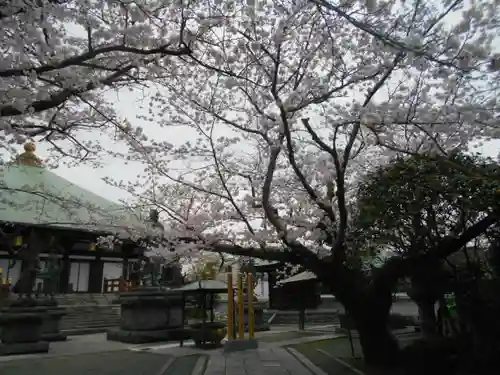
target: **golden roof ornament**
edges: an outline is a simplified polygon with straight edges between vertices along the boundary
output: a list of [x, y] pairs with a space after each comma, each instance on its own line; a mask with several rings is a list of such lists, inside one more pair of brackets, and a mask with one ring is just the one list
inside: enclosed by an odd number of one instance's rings
[[25, 152], [19, 155], [16, 159], [17, 164], [31, 166], [43, 167], [43, 161], [39, 158], [37, 157], [35, 153], [36, 149], [36, 144], [33, 142], [29, 142], [24, 145], [24, 148]]

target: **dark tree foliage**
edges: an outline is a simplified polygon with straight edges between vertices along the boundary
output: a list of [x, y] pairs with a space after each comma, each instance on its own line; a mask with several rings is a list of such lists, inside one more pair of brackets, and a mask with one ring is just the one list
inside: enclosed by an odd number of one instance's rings
[[424, 252], [436, 245], [447, 235], [459, 235], [464, 228], [484, 216], [490, 209], [498, 204], [497, 200], [500, 187], [500, 167], [490, 159], [461, 154], [457, 154], [446, 160], [425, 158], [421, 156], [395, 159], [392, 163], [372, 173], [359, 188], [358, 195], [359, 214], [356, 220], [356, 226], [365, 246], [374, 252], [382, 246], [391, 250], [404, 253], [413, 252]]
[[[458, 236], [474, 223], [486, 216], [497, 203], [498, 191], [500, 187], [500, 168], [492, 160], [464, 154], [457, 154], [448, 159], [430, 159], [420, 156], [396, 159], [388, 165], [374, 172], [361, 186], [358, 192], [359, 215], [356, 224], [359, 235], [358, 241], [373, 255], [383, 249], [395, 252], [404, 257], [433, 251], [448, 236]], [[435, 310], [435, 304], [439, 301], [444, 304], [443, 296], [449, 287], [450, 271], [445, 265], [449, 260], [436, 259], [432, 262], [427, 262], [424, 267], [414, 267], [407, 275], [410, 282], [407, 290], [411, 298], [418, 304], [421, 321], [421, 327], [425, 335], [432, 336], [438, 334], [438, 317]]]
[[[361, 186], [358, 192], [359, 215], [356, 220], [357, 240], [372, 256], [382, 250], [392, 250], [402, 257], [408, 257], [433, 251], [447, 236], [458, 236], [473, 224], [498, 208], [498, 193], [500, 189], [500, 168], [493, 160], [471, 155], [457, 154], [448, 159], [429, 159], [421, 156], [395, 159], [391, 164], [374, 172]], [[457, 373], [458, 369], [488, 368], [500, 352], [494, 343], [499, 327], [494, 318], [498, 314], [499, 286], [494, 272], [489, 272], [488, 279], [485, 265], [481, 263], [480, 257], [471, 260], [469, 252], [487, 254], [493, 271], [498, 260], [498, 253], [495, 248], [498, 231], [494, 225], [483, 236], [476, 238], [474, 251], [464, 250], [445, 260], [436, 259], [434, 263], [427, 261], [423, 267], [415, 267], [407, 274], [411, 285], [408, 291], [420, 308], [422, 328], [424, 332], [433, 334], [407, 350], [404, 356], [417, 373], [438, 369], [447, 373]], [[444, 292], [455, 292], [460, 318], [459, 336], [451, 338], [437, 338], [435, 303], [443, 300]], [[493, 244], [487, 252], [488, 242]]]

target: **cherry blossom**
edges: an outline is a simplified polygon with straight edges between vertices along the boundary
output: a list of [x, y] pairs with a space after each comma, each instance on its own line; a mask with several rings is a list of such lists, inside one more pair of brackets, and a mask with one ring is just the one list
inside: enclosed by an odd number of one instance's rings
[[[341, 6], [323, 0], [292, 2], [255, 2], [254, 6], [241, 5], [230, 20], [223, 11], [214, 14], [225, 20], [203, 35], [204, 44], [190, 55], [175, 60], [169, 68], [176, 70], [175, 77], [155, 80], [161, 87], [152, 99], [151, 126], [158, 124], [173, 134], [175, 129], [190, 128], [197, 139], [176, 145], [156, 140], [142, 141], [136, 136], [124, 136], [130, 147], [128, 157], [144, 161], [150, 171], [127, 189], [145, 202], [160, 206], [170, 223], [172, 238], [187, 236], [198, 239], [198, 248], [214, 242], [243, 246], [304, 249], [325, 256], [345, 242], [349, 231], [350, 213], [355, 206], [351, 196], [357, 180], [369, 170], [401, 152], [436, 152], [445, 155], [452, 150], [467, 147], [470, 141], [479, 137], [492, 140], [498, 136], [498, 72], [491, 68], [498, 25], [497, 5], [481, 1], [467, 5], [460, 1], [431, 4], [419, 2], [344, 2]], [[169, 167], [175, 160], [184, 165], [180, 173]], [[330, 233], [317, 229], [323, 222]], [[325, 236], [334, 241], [319, 245]]]
[[[0, 71], [0, 123], [2, 148], [10, 149], [12, 143], [24, 143], [26, 138], [41, 139], [51, 143], [55, 151], [80, 159], [103, 149], [98, 142], [82, 141], [82, 132], [92, 132], [94, 138], [98, 133], [111, 134], [132, 131], [130, 124], [124, 123], [106, 96], [111, 90], [145, 86], [150, 79], [168, 76], [164, 69], [180, 56], [189, 55], [195, 46], [198, 27], [205, 17], [201, 9], [210, 10], [205, 3], [196, 1], [128, 0], [7, 0], [0, 3], [0, 44], [1, 48]], [[204, 26], [207, 31], [212, 26]]]

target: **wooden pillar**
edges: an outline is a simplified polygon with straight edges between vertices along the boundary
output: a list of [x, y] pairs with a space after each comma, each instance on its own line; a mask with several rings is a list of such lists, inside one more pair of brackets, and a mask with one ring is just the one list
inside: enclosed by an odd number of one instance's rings
[[245, 331], [244, 323], [245, 318], [244, 313], [244, 302], [243, 285], [242, 274], [238, 274], [237, 284], [238, 308], [238, 339], [242, 341], [245, 337], [244, 333]]
[[255, 316], [253, 302], [253, 275], [250, 273], [248, 273], [247, 282], [247, 313], [248, 325], [249, 339], [254, 339], [255, 335]]
[[233, 283], [233, 279], [232, 274], [230, 271], [227, 275], [228, 295], [227, 317], [227, 321], [228, 327], [227, 326], [228, 334], [228, 340], [235, 340], [235, 334], [234, 313], [235, 309], [234, 308], [234, 300]]

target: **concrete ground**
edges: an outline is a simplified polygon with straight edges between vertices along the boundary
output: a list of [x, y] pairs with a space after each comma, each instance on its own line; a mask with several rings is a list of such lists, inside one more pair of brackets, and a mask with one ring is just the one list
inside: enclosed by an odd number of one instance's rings
[[149, 353], [133, 352], [126, 350], [120, 350], [100, 353], [91, 353], [43, 358], [28, 358], [0, 362], [0, 374], [5, 375], [88, 375], [92, 374], [99, 375], [164, 375], [167, 371], [170, 364], [170, 356]]
[[160, 343], [140, 345], [133, 345], [107, 341], [105, 334], [84, 335], [71, 337], [65, 342], [52, 342], [49, 354], [40, 354], [0, 357], [0, 375], [147, 375], [253, 375], [259, 373], [274, 375], [325, 375], [322, 371], [312, 365], [305, 365], [281, 346], [334, 337], [319, 331], [296, 332], [294, 327], [282, 327], [268, 332], [258, 333], [259, 349], [226, 354], [220, 349], [204, 351], [194, 348], [190, 342], [186, 342], [184, 347], [179, 347], [178, 343]]

